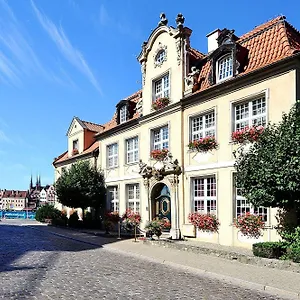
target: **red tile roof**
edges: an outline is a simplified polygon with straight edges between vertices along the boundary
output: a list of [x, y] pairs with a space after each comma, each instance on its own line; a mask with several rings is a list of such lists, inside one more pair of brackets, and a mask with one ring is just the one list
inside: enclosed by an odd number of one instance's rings
[[[251, 31], [241, 36], [236, 42], [248, 50], [248, 62], [243, 71], [237, 76], [251, 72], [291, 56], [300, 51], [300, 33], [291, 25], [286, 21], [284, 16], [280, 16], [257, 27]], [[210, 87], [208, 79], [211, 61], [204, 59], [204, 65], [202, 66], [198, 80], [199, 85], [199, 89], [197, 92], [202, 91]]]
[[68, 151], [67, 151], [62, 154], [57, 158], [55, 158], [53, 164], [55, 164], [63, 162], [68, 160], [72, 158], [75, 158], [83, 156], [87, 154], [91, 153], [99, 148], [99, 144], [96, 140], [91, 146], [82, 152], [78, 154], [70, 156], [68, 156]]
[[86, 121], [81, 120], [81, 122], [85, 125], [88, 130], [95, 132], [98, 132], [96, 133], [103, 131], [104, 128], [103, 125], [98, 124]]
[[4, 190], [2, 191], [3, 193], [2, 198], [26, 198], [27, 194], [27, 191], [11, 190]]

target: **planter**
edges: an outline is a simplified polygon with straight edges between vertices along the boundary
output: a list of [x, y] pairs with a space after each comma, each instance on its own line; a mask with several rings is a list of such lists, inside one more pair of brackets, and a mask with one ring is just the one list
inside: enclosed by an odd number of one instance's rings
[[264, 127], [262, 126], [254, 126], [250, 127], [246, 127], [243, 129], [234, 131], [232, 134], [232, 141], [237, 144], [244, 144], [248, 142], [252, 143], [258, 140], [260, 136], [263, 132], [264, 131]]
[[159, 98], [155, 100], [152, 104], [152, 108], [155, 110], [157, 110], [161, 109], [165, 107], [170, 103], [170, 99], [167, 97], [161, 97], [163, 98]]
[[189, 149], [191, 150], [195, 150], [199, 152], [203, 152], [205, 153], [209, 151], [214, 150], [218, 148], [218, 144], [214, 136], [208, 136], [197, 140], [191, 141], [188, 145]]
[[152, 158], [158, 161], [163, 161], [167, 156], [169, 152], [169, 150], [167, 149], [155, 149], [157, 150], [152, 150], [150, 154], [151, 158]]

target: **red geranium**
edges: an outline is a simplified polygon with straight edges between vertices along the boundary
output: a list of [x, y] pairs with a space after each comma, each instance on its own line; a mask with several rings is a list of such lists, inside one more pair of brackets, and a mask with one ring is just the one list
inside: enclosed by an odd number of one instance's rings
[[264, 131], [264, 127], [262, 126], [256, 126], [248, 127], [248, 126], [244, 128], [243, 129], [234, 131], [232, 134], [232, 141], [235, 143], [240, 143], [240, 144], [244, 143], [248, 141], [252, 143], [258, 140], [258, 139], [263, 132]]
[[200, 213], [196, 212], [197, 213], [190, 213], [188, 217], [189, 221], [196, 227], [201, 230], [206, 231], [214, 232], [218, 232], [218, 227], [219, 229], [220, 224], [216, 216], [215, 215], [205, 214]]
[[153, 159], [160, 161], [164, 160], [167, 156], [169, 151], [168, 149], [155, 149], [157, 150], [152, 150], [150, 154]]
[[200, 152], [206, 152], [210, 150], [217, 149], [218, 145], [218, 144], [214, 136], [207, 136], [203, 138], [201, 138], [198, 140], [191, 141], [188, 146], [190, 148], [188, 149], [194, 150], [194, 149]]
[[162, 98], [158, 98], [152, 103], [152, 107], [154, 110], [158, 110], [163, 108], [167, 106], [170, 102], [170, 101], [168, 97], [160, 97]]

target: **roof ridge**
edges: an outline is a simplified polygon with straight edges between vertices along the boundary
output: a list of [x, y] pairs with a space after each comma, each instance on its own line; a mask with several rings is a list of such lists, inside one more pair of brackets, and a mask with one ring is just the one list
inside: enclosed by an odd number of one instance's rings
[[299, 52], [300, 50], [300, 49], [295, 48], [291, 43], [291, 39], [292, 37], [288, 35], [288, 31], [291, 30], [295, 33], [294, 34], [298, 35], [300, 41], [300, 31], [291, 24], [289, 22], [285, 21], [286, 34], [287, 38], [289, 44], [291, 49], [292, 49], [292, 54], [296, 53], [294, 52]]
[[104, 125], [100, 124], [88, 121], [82, 120], [80, 121], [87, 123], [88, 123], [99, 126], [103, 126]]
[[[274, 27], [283, 22], [285, 22], [286, 17], [282, 15], [281, 15], [262, 24], [257, 26], [253, 29], [241, 36], [238, 40], [239, 43], [243, 43], [269, 30]], [[262, 27], [263, 27], [263, 28], [259, 30], [258, 27]], [[266, 25], [266, 27], [265, 27], [262, 26]], [[243, 36], [246, 36], [244, 39]], [[258, 30], [256, 33], [257, 28]], [[272, 23], [273, 22], [275, 23]], [[268, 24], [269, 23], [271, 24]], [[254, 33], [251, 33], [252, 32]]]

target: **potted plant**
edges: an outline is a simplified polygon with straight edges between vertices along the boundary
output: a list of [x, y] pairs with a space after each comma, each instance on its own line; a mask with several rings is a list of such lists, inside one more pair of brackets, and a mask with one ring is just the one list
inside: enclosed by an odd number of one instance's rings
[[106, 215], [105, 213], [103, 224], [106, 232], [104, 233], [109, 234], [109, 230], [111, 230], [120, 220], [119, 212], [115, 211], [113, 212], [106, 212]]
[[154, 149], [156, 150], [152, 150], [150, 154], [151, 158], [152, 158], [158, 161], [163, 161], [167, 156], [169, 152], [169, 150], [167, 149]]
[[218, 145], [218, 144], [214, 136], [207, 136], [203, 138], [201, 138], [198, 140], [191, 141], [188, 145], [189, 149], [192, 150], [196, 150], [199, 152], [206, 152], [212, 150], [217, 149]]
[[159, 238], [161, 236], [162, 232], [163, 224], [161, 220], [153, 220], [149, 222], [148, 222], [145, 228], [147, 232], [150, 237], [151, 239], [153, 235], [155, 235]]
[[140, 223], [141, 221], [141, 217], [139, 213], [134, 211], [130, 209], [127, 209], [125, 213], [123, 214], [122, 219], [126, 226], [126, 228], [134, 228], [135, 241], [136, 241], [137, 227]]
[[232, 139], [233, 143], [238, 144], [244, 144], [248, 142], [252, 143], [258, 140], [258, 139], [263, 132], [264, 131], [264, 127], [262, 126], [257, 126], [253, 125], [255, 126], [249, 127], [248, 126], [242, 129], [232, 132]]
[[152, 103], [152, 107], [154, 110], [158, 110], [163, 108], [167, 106], [170, 102], [170, 101], [168, 97], [160, 97], [162, 98], [158, 98]]
[[241, 215], [234, 219], [234, 224], [232, 225], [239, 229], [240, 232], [244, 235], [250, 238], [257, 238], [262, 235], [262, 232], [261, 232], [264, 227], [264, 222], [262, 219], [262, 217], [255, 214], [250, 214], [252, 213], [248, 212], [242, 215]]
[[188, 217], [189, 221], [197, 228], [200, 230], [210, 232], [218, 232], [218, 231], [220, 224], [217, 218], [214, 214], [205, 214], [197, 212], [193, 213], [190, 213]]

